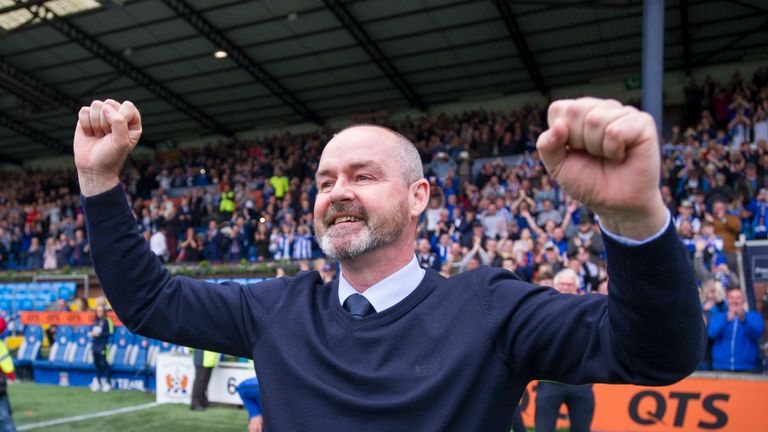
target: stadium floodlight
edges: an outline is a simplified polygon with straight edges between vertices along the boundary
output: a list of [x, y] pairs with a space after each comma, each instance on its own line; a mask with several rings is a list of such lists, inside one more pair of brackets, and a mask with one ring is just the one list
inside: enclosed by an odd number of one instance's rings
[[223, 59], [228, 57], [228, 53], [226, 51], [220, 50], [218, 50], [213, 53], [214, 57], [218, 59]]

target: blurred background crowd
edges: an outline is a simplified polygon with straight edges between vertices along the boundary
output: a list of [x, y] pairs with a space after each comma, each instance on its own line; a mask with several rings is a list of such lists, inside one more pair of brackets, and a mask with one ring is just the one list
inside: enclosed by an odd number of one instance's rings
[[[433, 196], [419, 226], [419, 239], [414, 248], [421, 264], [447, 275], [484, 265], [504, 267], [528, 282], [557, 272], [568, 267], [580, 274], [582, 292], [595, 292], [606, 277], [603, 244], [595, 215], [568, 195], [547, 175], [536, 153], [535, 141], [546, 125], [545, 107], [531, 105], [504, 112], [471, 111], [456, 115], [440, 115], [385, 124], [409, 137], [419, 150]], [[317, 192], [313, 177], [324, 144], [330, 137], [330, 131], [303, 135], [282, 134], [259, 140], [211, 143], [205, 147], [158, 152], [155, 158], [132, 158], [122, 176], [139, 229], [160, 259], [167, 263], [226, 262], [288, 260], [304, 261], [323, 257], [313, 237], [313, 204]], [[736, 286], [734, 244], [739, 237], [755, 239], [768, 238], [768, 72], [762, 67], [746, 77], [736, 72], [727, 83], [707, 78], [701, 83], [691, 81], [685, 89], [685, 105], [680, 121], [663, 136], [662, 195], [691, 254], [701, 281], [716, 281], [724, 289]], [[52, 269], [90, 265], [89, 246], [73, 170], [27, 171], [22, 176], [5, 174], [0, 182], [0, 269]]]

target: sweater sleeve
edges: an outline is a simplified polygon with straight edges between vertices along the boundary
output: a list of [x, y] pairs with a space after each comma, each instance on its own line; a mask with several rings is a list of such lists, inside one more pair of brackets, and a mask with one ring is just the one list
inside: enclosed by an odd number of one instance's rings
[[256, 285], [243, 286], [235, 283], [215, 284], [184, 277], [172, 277], [149, 248], [147, 242], [139, 235], [121, 184], [113, 189], [95, 196], [82, 198], [95, 270], [104, 291], [117, 315], [131, 332], [181, 345], [250, 358], [264, 319], [279, 299], [280, 287], [284, 282], [275, 280]]
[[661, 385], [674, 382], [690, 374], [703, 356], [706, 341], [703, 322], [694, 275], [685, 251], [671, 223], [662, 236], [648, 243], [636, 246], [622, 245], [607, 236], [603, 238], [608, 255], [608, 270], [610, 277], [609, 296], [594, 295], [578, 296], [561, 294], [551, 288], [535, 287], [510, 280], [506, 272], [487, 269], [477, 273], [477, 288], [482, 305], [486, 311], [492, 340], [500, 358], [512, 372], [530, 379], [546, 379], [572, 384], [595, 382]]

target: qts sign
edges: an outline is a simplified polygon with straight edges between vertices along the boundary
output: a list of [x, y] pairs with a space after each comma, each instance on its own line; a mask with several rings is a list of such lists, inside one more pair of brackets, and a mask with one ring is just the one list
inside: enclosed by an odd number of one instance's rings
[[636, 393], [629, 402], [628, 414], [634, 424], [647, 426], [656, 425], [664, 425], [668, 428], [689, 428], [693, 426], [698, 429], [707, 430], [720, 430], [728, 425], [728, 407], [727, 403], [730, 398], [729, 393], [717, 393], [706, 395], [695, 392], [680, 392], [670, 391], [666, 393], [653, 390], [644, 390]]
[[[743, 380], [690, 377], [672, 386], [660, 387], [643, 387], [620, 385], [594, 385], [595, 407], [592, 429], [606, 431], [737, 431], [768, 431], [768, 418], [761, 407], [768, 407], [768, 381], [746, 375]], [[536, 389], [536, 381], [528, 386], [521, 405], [526, 425], [530, 427], [534, 424]], [[567, 410], [563, 405], [557, 427], [568, 427]]]

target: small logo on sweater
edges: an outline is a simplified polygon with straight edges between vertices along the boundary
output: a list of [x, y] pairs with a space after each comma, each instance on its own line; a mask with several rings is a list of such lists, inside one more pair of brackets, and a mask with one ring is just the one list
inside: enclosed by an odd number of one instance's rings
[[427, 363], [414, 366], [414, 372], [419, 376], [426, 376], [433, 375], [439, 372], [440, 368], [439, 364], [435, 362], [430, 362], [432, 363]]

